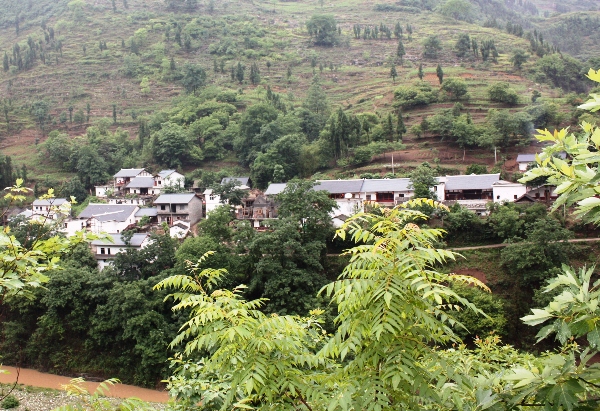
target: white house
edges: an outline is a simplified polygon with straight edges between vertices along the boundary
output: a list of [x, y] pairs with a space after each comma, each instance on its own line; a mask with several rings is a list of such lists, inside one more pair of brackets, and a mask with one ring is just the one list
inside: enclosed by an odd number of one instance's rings
[[128, 243], [125, 242], [120, 234], [108, 234], [108, 239], [101, 239], [93, 240], [91, 244], [93, 254], [98, 263], [100, 271], [110, 264], [117, 254], [124, 252], [128, 249], [140, 250], [146, 247], [151, 242], [149, 234], [145, 233], [134, 233]]
[[534, 164], [536, 161], [536, 154], [518, 154], [516, 161], [518, 165], [519, 169], [519, 171], [523, 172], [527, 170], [527, 169], [530, 164]]
[[78, 219], [85, 220], [87, 229], [94, 233], [120, 233], [125, 230], [128, 226], [136, 224], [135, 215], [139, 208], [137, 205], [128, 205], [124, 204], [120, 205], [106, 204], [90, 204], [79, 214]]
[[100, 198], [104, 198], [107, 197], [114, 192], [114, 186], [112, 185], [98, 185], [100, 186], [95, 186], [95, 196]]
[[149, 173], [145, 169], [141, 168], [142, 169], [122, 169], [114, 175], [114, 186], [115, 190], [121, 191], [133, 178], [138, 177], [154, 177]]
[[65, 198], [49, 198], [47, 199], [37, 199], [33, 201], [31, 218], [39, 220], [56, 220], [56, 219], [68, 217], [70, 210], [70, 202]]
[[155, 178], [150, 176], [139, 176], [131, 179], [129, 183], [124, 187], [124, 192], [129, 194], [148, 195], [159, 195], [161, 190], [156, 184]]
[[361, 190], [365, 201], [373, 201], [382, 205], [393, 206], [407, 200], [413, 196], [414, 191], [411, 187], [411, 183], [409, 178], [399, 178], [397, 179], [365, 179]]
[[155, 183], [155, 187], [159, 189], [166, 186], [168, 187], [170, 186], [182, 188], [184, 187], [185, 179], [183, 175], [179, 173], [175, 170], [162, 170], [154, 177]]
[[[206, 211], [208, 217], [208, 213], [220, 206], [228, 202], [222, 202], [220, 195], [216, 194], [213, 189], [208, 188], [203, 192]], [[232, 181], [237, 181], [238, 183], [235, 189], [244, 190], [249, 190], [249, 177], [228, 177], [222, 179], [221, 184], [222, 185], [226, 184]]]
[[330, 195], [328, 196], [336, 202], [337, 208], [332, 213], [332, 218], [342, 221], [346, 218], [363, 210], [363, 206], [364, 200], [361, 196], [363, 183], [366, 180], [358, 179], [354, 180], [318, 180], [313, 188], [316, 191], [325, 191]]
[[493, 194], [494, 202], [513, 202], [522, 196], [527, 193], [527, 188], [524, 184], [510, 182], [502, 180], [500, 180], [493, 183]]

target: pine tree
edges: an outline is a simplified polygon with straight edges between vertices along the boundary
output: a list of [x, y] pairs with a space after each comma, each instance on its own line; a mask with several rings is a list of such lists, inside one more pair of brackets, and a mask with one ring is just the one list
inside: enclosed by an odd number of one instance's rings
[[9, 63], [9, 59], [7, 54], [5, 50], [3, 61], [3, 68], [5, 72], [9, 70], [10, 66]]
[[69, 114], [69, 122], [71, 123], [73, 122], [72, 117], [72, 115], [74, 108], [71, 104], [68, 108]]
[[82, 47], [84, 56], [86, 56], [86, 46], [85, 43]]
[[407, 130], [404, 123], [401, 111], [398, 111], [397, 122], [396, 132], [398, 141], [402, 141], [402, 137], [404, 133], [406, 133]]
[[402, 38], [403, 30], [401, 24], [398, 22], [397, 22], [394, 29], [394, 34], [396, 38], [400, 39]]
[[390, 72], [390, 75], [392, 78], [395, 85], [395, 80], [398, 74], [396, 69], [395, 65], [392, 65]]
[[292, 71], [290, 66], [288, 66], [287, 71], [287, 77], [288, 81], [291, 79], [292, 75]]
[[173, 57], [171, 57], [170, 62], [170, 71], [173, 72], [176, 70], [176, 65], [175, 61]]
[[234, 81], [235, 79], [236, 74], [235, 70], [235, 66], [233, 66], [232, 65], [230, 74], [231, 76], [231, 80]]
[[112, 105], [112, 109], [113, 123], [116, 124], [117, 122], [117, 115], [116, 104], [113, 103]]
[[442, 84], [443, 82], [443, 77], [444, 75], [443, 70], [440, 64], [438, 64], [436, 69], [436, 73], [439, 80], [439, 83]]
[[399, 40], [396, 53], [400, 60], [401, 66], [403, 63], [403, 56], [406, 54], [405, 49], [401, 38]]
[[269, 61], [267, 61], [266, 64], [266, 66], [268, 70], [268, 71], [270, 75], [270, 69], [272, 65], [273, 64]]
[[251, 84], [256, 85], [260, 83], [260, 71], [256, 62], [255, 62], [251, 65], [250, 74], [250, 80]]
[[219, 71], [218, 64], [216, 60], [213, 60], [213, 71], [216, 73], [220, 72]]
[[424, 74], [422, 63], [420, 63], [418, 70], [418, 77], [421, 79], [419, 80], [423, 80]]
[[91, 106], [89, 102], [87, 103], [86, 104], [87, 120], [88, 123], [90, 120], [90, 118]]
[[244, 68], [240, 62], [238, 62], [235, 73], [235, 77], [239, 83], [242, 83], [244, 79]]
[[117, 10], [116, 5], [116, 1], [114, 0], [112, 0], [112, 4], [113, 12], [116, 12]]

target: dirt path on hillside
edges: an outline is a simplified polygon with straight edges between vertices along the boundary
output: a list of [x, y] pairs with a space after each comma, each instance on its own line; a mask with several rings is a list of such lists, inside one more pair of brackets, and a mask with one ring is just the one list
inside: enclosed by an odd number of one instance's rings
[[[479, 246], [466, 247], [454, 248], [449, 248], [449, 250], [454, 251], [472, 250], [481, 249], [485, 249], [500, 248], [505, 247], [512, 244], [518, 244], [516, 243], [501, 243], [503, 244], [498, 244]], [[589, 242], [596, 242], [600, 241], [600, 238], [586, 238], [582, 239], [573, 239], [566, 241], [570, 243]]]
[[[34, 370], [22, 368], [18, 370], [15, 367], [3, 366], [0, 368], [9, 372], [8, 374], [0, 374], [0, 383], [9, 384], [14, 384], [18, 377], [18, 383], [20, 384], [43, 388], [62, 389], [62, 385], [68, 384], [72, 378], [45, 373], [42, 373]], [[136, 397], [148, 402], [165, 403], [169, 400], [167, 392], [148, 389], [122, 384], [117, 384], [111, 388], [107, 395], [111, 397], [122, 398]], [[91, 393], [98, 387], [99, 383], [87, 382], [86, 386]]]

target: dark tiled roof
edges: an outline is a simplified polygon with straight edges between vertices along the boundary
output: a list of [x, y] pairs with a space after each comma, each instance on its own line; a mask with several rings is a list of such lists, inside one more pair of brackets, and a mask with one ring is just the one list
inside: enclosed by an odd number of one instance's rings
[[67, 202], [68, 202], [68, 200], [64, 198], [51, 198], [49, 199], [37, 199], [33, 202], [32, 206], [59, 206]]
[[158, 197], [154, 202], [154, 204], [187, 204], [195, 197], [195, 193], [178, 193], [174, 194], [163, 194]]
[[154, 187], [154, 178], [152, 177], [135, 177], [127, 184], [126, 188], [150, 188]]
[[314, 190], [319, 191], [323, 190], [333, 194], [358, 193], [362, 191], [361, 188], [362, 188], [363, 180], [318, 180], [314, 187]]
[[79, 214], [78, 218], [95, 218], [99, 221], [117, 221], [122, 222], [126, 221], [128, 217], [132, 215], [132, 214], [138, 206], [136, 205], [125, 205], [103, 204], [90, 204]]
[[116, 178], [117, 177], [128, 177], [132, 178], [137, 176], [142, 172], [146, 170], [142, 168], [140, 169], [122, 169], [117, 173], [113, 176]]
[[139, 217], [148, 216], [150, 217], [157, 216], [157, 208], [151, 207], [153, 208], [141, 208], [135, 213], [135, 217]]
[[458, 190], [479, 190], [492, 189], [492, 185], [499, 180], [500, 173], [495, 174], [487, 174], [477, 175], [473, 174], [469, 175], [452, 176], [448, 176], [445, 189], [449, 191]]
[[[116, 234], [108, 234], [109, 238], [107, 239], [98, 239], [92, 241], [92, 245], [103, 245], [108, 246], [112, 245], [119, 246], [125, 246], [125, 243], [122, 238], [122, 234], [118, 233]], [[135, 247], [139, 247], [148, 236], [148, 233], [134, 233], [130, 241], [130, 245]], [[112, 237], [112, 242], [110, 241]]]
[[361, 192], [380, 192], [403, 191], [409, 191], [410, 179], [408, 178], [400, 178], [398, 179], [365, 179], [362, 188]]

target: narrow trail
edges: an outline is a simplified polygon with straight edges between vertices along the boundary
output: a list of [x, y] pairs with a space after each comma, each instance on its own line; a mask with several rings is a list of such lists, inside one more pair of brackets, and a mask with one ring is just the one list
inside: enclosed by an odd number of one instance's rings
[[[68, 384], [72, 378], [39, 372], [34, 370], [22, 368], [18, 370], [13, 367], [2, 365], [0, 369], [9, 372], [6, 374], [0, 374], [0, 383], [9, 384], [14, 384], [17, 378], [18, 373], [18, 383], [25, 385], [42, 388], [62, 389], [62, 385]], [[142, 388], [130, 385], [118, 384], [110, 388], [107, 396], [118, 398], [123, 398], [136, 397], [148, 402], [163, 403], [169, 402], [168, 392]], [[85, 382], [89, 392], [93, 392], [98, 387], [99, 383], [89, 382]]]
[[[454, 248], [450, 248], [447, 250], [455, 251], [472, 250], [481, 249], [485, 249], [500, 248], [505, 247], [512, 244], [519, 244], [517, 243], [504, 243], [498, 244], [479, 246], [465, 247]], [[599, 242], [600, 238], [586, 238], [582, 239], [573, 239], [566, 241], [570, 243], [589, 242]]]

